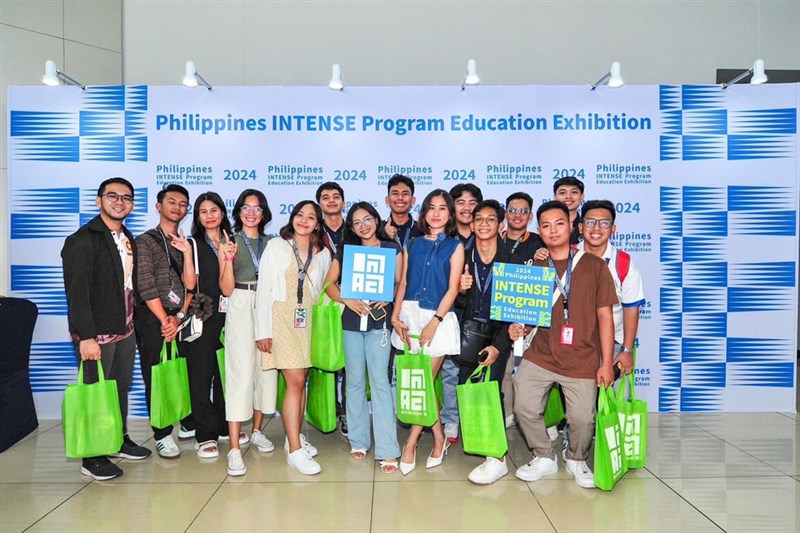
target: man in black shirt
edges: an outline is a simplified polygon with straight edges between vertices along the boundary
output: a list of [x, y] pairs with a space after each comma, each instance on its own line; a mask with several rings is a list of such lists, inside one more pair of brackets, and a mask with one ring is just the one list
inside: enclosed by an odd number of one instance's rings
[[402, 174], [395, 174], [389, 180], [387, 186], [387, 196], [385, 200], [390, 209], [390, 214], [384, 227], [386, 234], [400, 245], [402, 249], [407, 249], [411, 240], [421, 234], [410, 212], [416, 201], [414, 194], [415, 186], [412, 179]]
[[528, 226], [533, 218], [533, 198], [525, 192], [517, 192], [510, 195], [506, 200], [506, 216], [507, 230], [502, 232], [500, 236], [506, 249], [513, 255], [520, 258], [525, 265], [532, 265], [534, 255], [538, 249], [544, 246], [539, 234], [528, 231]]

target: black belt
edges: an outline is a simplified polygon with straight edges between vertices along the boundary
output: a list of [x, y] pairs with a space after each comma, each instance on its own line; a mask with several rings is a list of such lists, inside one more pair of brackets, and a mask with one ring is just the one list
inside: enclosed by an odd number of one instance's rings
[[249, 290], [256, 291], [257, 289], [257, 283], [247, 284], [249, 283], [235, 283], [235, 287], [236, 289]]

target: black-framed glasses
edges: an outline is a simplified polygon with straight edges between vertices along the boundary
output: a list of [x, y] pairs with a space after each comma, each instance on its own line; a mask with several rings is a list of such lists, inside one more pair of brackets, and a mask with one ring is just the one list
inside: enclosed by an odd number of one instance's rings
[[108, 192], [103, 194], [110, 203], [115, 203], [121, 200], [124, 204], [128, 205], [132, 204], [134, 200], [133, 196], [129, 195], [121, 195], [117, 193], [113, 192]]
[[596, 227], [599, 223], [599, 227], [603, 229], [609, 229], [613, 224], [612, 220], [608, 219], [593, 219], [589, 218], [583, 220], [583, 224], [590, 229]]
[[484, 225], [493, 226], [498, 224], [499, 218], [492, 216], [487, 217], [474, 217], [473, 221], [476, 226]]
[[516, 214], [527, 215], [531, 213], [531, 210], [527, 208], [509, 208], [506, 210], [508, 214]]

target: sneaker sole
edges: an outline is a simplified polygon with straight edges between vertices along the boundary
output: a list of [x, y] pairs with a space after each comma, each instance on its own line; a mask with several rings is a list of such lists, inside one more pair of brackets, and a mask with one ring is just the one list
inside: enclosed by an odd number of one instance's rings
[[468, 480], [474, 484], [483, 486], [488, 485], [490, 485], [498, 481], [507, 475], [508, 475], [508, 472], [506, 472], [501, 475], [495, 479], [491, 481], [481, 481], [475, 480], [468, 476]]
[[193, 439], [195, 438], [195, 433], [189, 434], [180, 434], [179, 432], [178, 437], [178, 439], [182, 441]]
[[300, 473], [304, 475], [311, 476], [315, 475], [320, 474], [322, 470], [320, 466], [319, 470], [305, 472], [301, 470], [295, 466], [287, 463], [289, 467]]
[[523, 481], [528, 482], [534, 482], [539, 480], [546, 476], [551, 475], [557, 474], [558, 470], [557, 468], [551, 472], [543, 473], [538, 477], [534, 477], [526, 478], [525, 475], [521, 475], [517, 471], [514, 476]]
[[160, 451], [158, 453], [160, 457], [166, 459], [170, 460], [179, 458], [181, 454], [178, 452], [177, 454], [171, 455], [166, 455]]
[[271, 452], [275, 450], [275, 447], [273, 443], [271, 446], [267, 447], [263, 447], [256, 445], [257, 450], [262, 453], [267, 453]]
[[595, 483], [594, 485], [594, 481], [592, 478], [591, 484], [585, 483], [580, 482], [577, 478], [574, 473], [569, 470], [571, 469], [566, 469], [567, 473], [571, 475], [573, 478], [575, 482], [579, 487], [587, 489], [592, 489], [596, 488]]
[[246, 466], [244, 469], [240, 470], [233, 470], [229, 468], [227, 470], [228, 475], [236, 477], [245, 475], [247, 471]]
[[121, 477], [122, 473], [110, 476], [100, 476], [92, 473], [87, 469], [85, 467], [81, 467], [81, 474], [85, 476], [90, 477], [98, 481], [104, 481], [114, 479], [118, 477]]
[[147, 458], [151, 456], [152, 454], [145, 455], [139, 456], [135, 456], [128, 454], [122, 453], [118, 453], [110, 456], [109, 457], [115, 458], [119, 458], [136, 461], [137, 460], [142, 460]]

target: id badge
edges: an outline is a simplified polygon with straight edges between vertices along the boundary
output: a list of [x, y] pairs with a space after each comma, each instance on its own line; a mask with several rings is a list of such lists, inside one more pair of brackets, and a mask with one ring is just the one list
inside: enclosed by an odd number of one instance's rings
[[307, 324], [307, 309], [296, 309], [295, 313], [294, 328], [306, 328]]
[[218, 312], [223, 313], [227, 313], [229, 306], [229, 298], [224, 296], [220, 295], [218, 307]]
[[167, 297], [173, 304], [177, 306], [181, 303], [181, 297], [176, 294], [173, 290], [170, 290], [170, 291], [167, 296]]
[[562, 345], [573, 345], [574, 330], [573, 326], [569, 325], [563, 325], [561, 328], [561, 337], [560, 341]]

